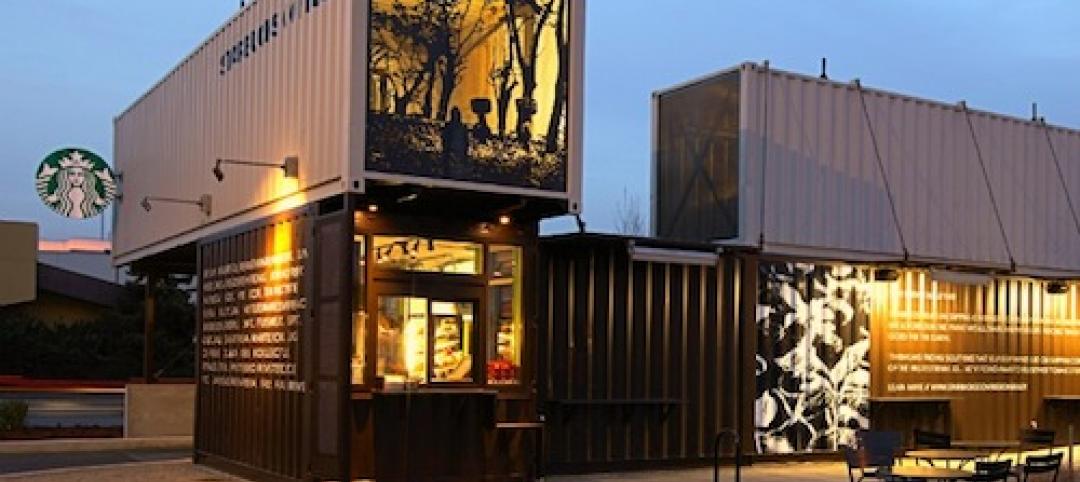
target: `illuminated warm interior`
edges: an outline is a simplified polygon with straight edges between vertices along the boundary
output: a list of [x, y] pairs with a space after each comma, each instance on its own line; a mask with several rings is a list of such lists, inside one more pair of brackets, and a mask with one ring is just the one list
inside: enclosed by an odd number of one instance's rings
[[[395, 296], [385, 296], [378, 299], [378, 334], [377, 375], [389, 385], [408, 383], [469, 383], [473, 381], [473, 362], [474, 304], [470, 302], [458, 302], [438, 301], [417, 297]], [[431, 347], [431, 357], [427, 356]]]
[[[366, 385], [365, 372], [373, 375], [375, 385], [393, 388], [406, 384], [475, 383], [504, 386], [520, 384], [525, 330], [523, 316], [523, 252], [521, 247], [509, 245], [488, 245], [478, 242], [446, 240], [414, 236], [356, 234], [353, 239], [357, 259], [352, 344], [352, 381], [354, 385]], [[457, 295], [440, 294], [442, 283], [457, 287]], [[418, 279], [425, 285], [425, 295], [415, 290]], [[376, 269], [373, 275], [368, 269], [368, 259]], [[363, 305], [366, 299], [375, 305], [368, 308]], [[391, 283], [393, 291], [389, 292], [384, 283]], [[373, 289], [375, 298], [368, 298], [367, 293]], [[422, 278], [415, 278], [415, 273], [426, 273]]]
[[391, 269], [420, 272], [479, 275], [481, 270], [482, 245], [477, 243], [405, 236], [375, 236], [372, 249], [376, 266], [382, 269]]
[[521, 248], [512, 246], [491, 246], [489, 250], [489, 279], [488, 300], [489, 322], [487, 334], [488, 344], [487, 380], [491, 384], [514, 384], [520, 382], [521, 357], [523, 333], [522, 306]]

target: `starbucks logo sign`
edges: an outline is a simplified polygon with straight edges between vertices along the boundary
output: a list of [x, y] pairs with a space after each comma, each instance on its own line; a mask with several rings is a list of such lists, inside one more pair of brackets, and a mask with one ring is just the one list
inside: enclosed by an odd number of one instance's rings
[[112, 171], [102, 158], [87, 150], [70, 148], [58, 150], [46, 157], [39, 167], [36, 177], [36, 191], [47, 206], [61, 215], [76, 219], [91, 218], [101, 213], [117, 195], [117, 185]]

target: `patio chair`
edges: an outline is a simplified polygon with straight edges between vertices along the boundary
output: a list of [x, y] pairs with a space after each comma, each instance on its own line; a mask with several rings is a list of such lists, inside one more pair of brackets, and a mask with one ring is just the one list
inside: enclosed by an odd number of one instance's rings
[[860, 482], [867, 479], [889, 480], [886, 471], [882, 471], [882, 467], [869, 463], [869, 459], [865, 451], [848, 446], [843, 446], [849, 477], [849, 482]]
[[[902, 440], [902, 435], [898, 432], [870, 431], [860, 431], [856, 433], [857, 448], [845, 447], [845, 453], [848, 464], [850, 482], [858, 482], [867, 478], [883, 480], [890, 480], [889, 471], [895, 463], [897, 454], [901, 450]], [[860, 475], [857, 480], [854, 475], [857, 470]]]
[[947, 449], [951, 447], [951, 435], [918, 429], [915, 429], [913, 434], [914, 448], [943, 449]]
[[964, 480], [971, 482], [1007, 482], [1012, 473], [1012, 461], [1009, 460], [991, 462], [987, 461], [982, 461], [976, 462], [975, 469], [972, 476]]
[[1048, 453], [1052, 453], [1052, 451], [1056, 436], [1055, 430], [1039, 429], [1024, 429], [1021, 435], [1021, 449], [1043, 448], [1047, 448]]
[[1052, 474], [1051, 482], [1056, 482], [1063, 457], [1062, 452], [1043, 456], [1029, 456], [1025, 458], [1024, 464], [1018, 467], [1018, 470], [1014, 471], [1012, 475], [1017, 481], [1028, 482], [1033, 475], [1038, 476], [1042, 476], [1046, 474]]

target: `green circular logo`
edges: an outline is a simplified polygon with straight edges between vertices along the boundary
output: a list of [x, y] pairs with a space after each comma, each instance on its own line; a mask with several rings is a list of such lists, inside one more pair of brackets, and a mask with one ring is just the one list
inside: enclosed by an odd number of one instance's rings
[[117, 195], [117, 184], [110, 168], [101, 157], [85, 149], [67, 148], [53, 152], [42, 161], [36, 176], [36, 191], [47, 206], [61, 215], [76, 219], [85, 219], [94, 217], [101, 213]]

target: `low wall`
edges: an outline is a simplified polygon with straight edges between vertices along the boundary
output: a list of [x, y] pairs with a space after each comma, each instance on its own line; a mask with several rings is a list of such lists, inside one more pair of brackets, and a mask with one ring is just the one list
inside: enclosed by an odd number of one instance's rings
[[173, 436], [193, 436], [195, 388], [194, 384], [129, 384], [127, 388], [125, 403], [125, 437], [131, 438]]

